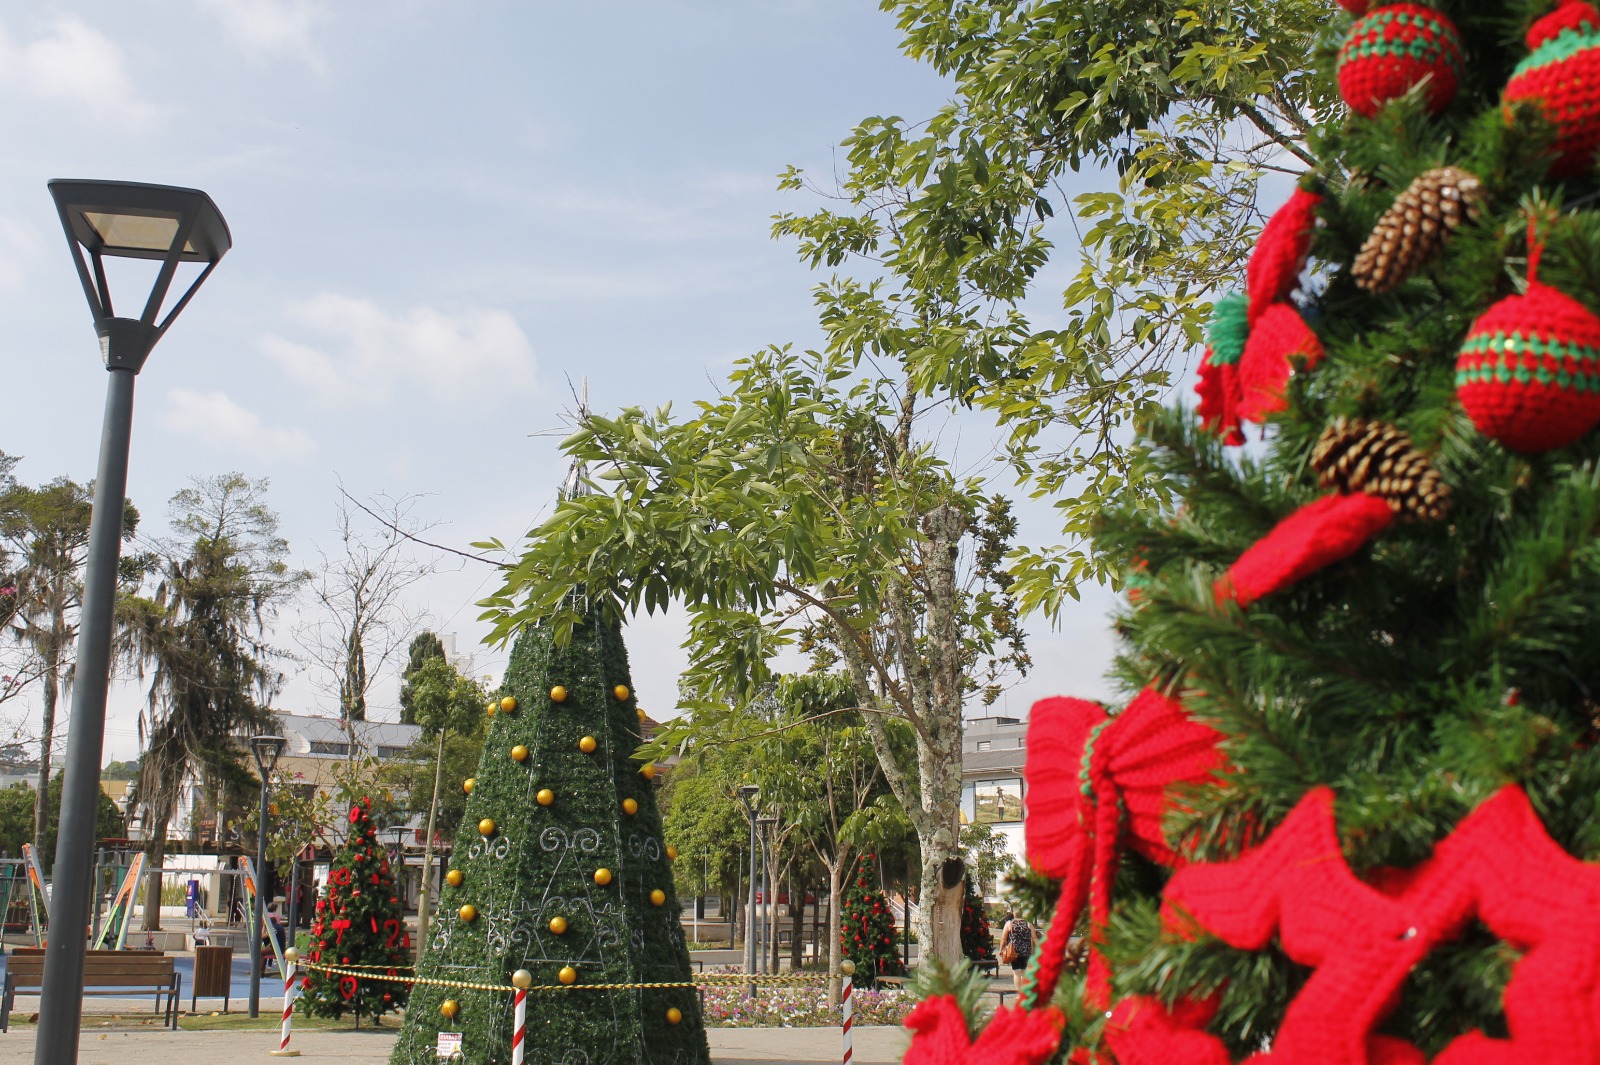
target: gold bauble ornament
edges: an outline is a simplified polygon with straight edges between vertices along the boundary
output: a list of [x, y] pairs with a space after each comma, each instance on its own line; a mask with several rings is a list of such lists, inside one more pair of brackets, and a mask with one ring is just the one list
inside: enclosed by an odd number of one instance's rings
[[549, 694], [552, 701], [558, 703], [564, 702], [568, 696], [568, 691], [564, 686], [556, 685], [551, 688]]
[[448, 885], [452, 887], [460, 887], [464, 882], [464, 873], [458, 869], [452, 869], [447, 872], [445, 879]]
[[639, 722], [642, 723], [646, 720], [647, 716], [646, 712], [642, 707], [636, 709], [636, 714]]
[[520, 763], [526, 761], [529, 756], [529, 749], [524, 745], [518, 744], [511, 749], [511, 757], [516, 761]]
[[682, 1012], [676, 1007], [669, 1007], [665, 1013], [665, 1018], [668, 1024], [676, 1025], [680, 1023], [682, 1019]]
[[555, 795], [551, 789], [546, 788], [539, 791], [536, 795], [536, 800], [540, 806], [551, 806], [555, 800]]
[[639, 770], [641, 776], [647, 780], [653, 780], [656, 775], [656, 768], [654, 764], [647, 764]]
[[440, 1006], [440, 1012], [446, 1019], [454, 1019], [457, 1015], [459, 1011], [459, 1005], [457, 1001], [453, 999], [445, 999]]
[[665, 850], [666, 855], [669, 861], [675, 861], [678, 855], [678, 849], [673, 845], [668, 845]]
[[491, 701], [486, 704], [486, 711], [487, 715], [492, 717], [495, 713], [499, 705], [495, 701]]
[[525, 969], [519, 969], [513, 974], [511, 979], [513, 986], [521, 990], [525, 990], [532, 986], [532, 973]]
[[548, 924], [549, 931], [553, 934], [557, 935], [561, 935], [565, 934], [569, 926], [568, 921], [563, 917], [558, 915], [552, 918]]
[[459, 914], [462, 921], [470, 923], [474, 921], [479, 914], [475, 906], [471, 904], [467, 904], [460, 907]]
[[576, 982], [578, 975], [577, 970], [571, 966], [563, 966], [558, 973], [558, 979], [561, 984], [570, 985]]
[[478, 829], [481, 835], [488, 837], [494, 835], [496, 828], [495, 822], [489, 818], [483, 818], [478, 824]]
[[595, 871], [593, 878], [598, 885], [603, 886], [609, 885], [612, 881], [613, 875], [609, 869], [602, 867]]
[[663, 906], [666, 900], [666, 895], [664, 891], [660, 889], [655, 889], [651, 891], [649, 898], [652, 905], [659, 906]]
[[623, 800], [622, 804], [622, 808], [626, 814], [633, 815], [637, 813], [638, 807], [637, 801], [630, 797]]
[[475, 778], [467, 778], [462, 785], [463, 791], [467, 794], [471, 794], [475, 785]]
[[593, 735], [586, 735], [580, 739], [578, 746], [583, 753], [593, 753], [597, 748], [597, 741]]
[[618, 701], [626, 701], [630, 694], [629, 688], [625, 685], [618, 684], [614, 687], [613, 694]]
[[518, 704], [516, 698], [508, 695], [502, 698], [499, 702], [499, 709], [503, 712], [510, 714], [516, 710]]

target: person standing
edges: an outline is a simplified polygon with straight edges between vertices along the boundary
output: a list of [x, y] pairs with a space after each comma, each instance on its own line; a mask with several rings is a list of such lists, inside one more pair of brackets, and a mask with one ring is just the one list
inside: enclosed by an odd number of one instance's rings
[[1000, 962], [1011, 964], [1014, 986], [1020, 992], [1022, 988], [1027, 967], [1033, 951], [1034, 934], [1030, 922], [1009, 912], [1005, 916], [1001, 937]]

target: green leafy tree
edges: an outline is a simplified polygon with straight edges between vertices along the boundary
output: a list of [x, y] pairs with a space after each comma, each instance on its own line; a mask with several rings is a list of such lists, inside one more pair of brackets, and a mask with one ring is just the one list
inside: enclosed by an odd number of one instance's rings
[[[395, 975], [410, 962], [409, 942], [389, 860], [378, 838], [369, 803], [363, 800], [349, 807], [347, 840], [331, 862], [327, 889], [316, 905], [308, 960], [322, 965], [376, 970], [384, 975]], [[407, 985], [398, 981], [362, 980], [355, 977], [310, 969], [303, 980], [297, 1008], [312, 1016], [339, 1018], [347, 1012], [379, 1019], [384, 1013], [401, 1010], [407, 1002]]]
[[[549, 626], [530, 625], [517, 635], [452, 857], [452, 868], [418, 965], [418, 976], [505, 987], [516, 970], [528, 970], [535, 986], [682, 983], [691, 978], [669, 856], [664, 846], [651, 765], [635, 761], [643, 721], [633, 694], [620, 626], [593, 613], [567, 626], [567, 641], [557, 643]], [[696, 995], [690, 987], [609, 988], [542, 994], [530, 1014], [527, 1054], [530, 1061], [558, 1061], [580, 1056], [591, 1065], [705, 1065], [709, 1058]], [[440, 1031], [460, 1031], [468, 1065], [505, 1061], [511, 1041], [512, 1008], [503, 992], [417, 984], [391, 1063], [405, 1065], [432, 1055]]]
[[[0, 535], [14, 570], [14, 609], [9, 620], [13, 636], [34, 656], [41, 685], [40, 765], [36, 796], [34, 847], [42, 852], [47, 816], [45, 806], [54, 746], [58, 701], [71, 678], [82, 598], [82, 574], [86, 566], [93, 490], [63, 477], [37, 488], [13, 485], [0, 494]], [[132, 538], [140, 516], [129, 501], [124, 506], [123, 540]]]
[[980, 893], [991, 892], [1016, 864], [1016, 860], [1010, 855], [1006, 838], [995, 832], [989, 823], [975, 822], [964, 826], [961, 832], [963, 855], [969, 870], [969, 884], [976, 884]]
[[[691, 664], [684, 681], [688, 721], [668, 723], [659, 740], [662, 750], [695, 735], [718, 736], [772, 677], [768, 661], [784, 647], [797, 646], [847, 676], [883, 775], [916, 830], [921, 854], [921, 941], [947, 958], [959, 956], [959, 879], [947, 884], [941, 872], [958, 857], [962, 712], [968, 698], [996, 698], [1001, 680], [1028, 664], [999, 561], [1015, 528], [1004, 499], [986, 495], [981, 480], [959, 477], [915, 433], [923, 409], [901, 380], [861, 375], [853, 357], [773, 349], [739, 362], [725, 394], [680, 421], [668, 410], [625, 409], [616, 419], [588, 415], [564, 447], [577, 463], [602, 466], [615, 495], [574, 495], [534, 532], [500, 592], [487, 602], [502, 640], [526, 622], [547, 618], [561, 639], [579, 618], [568, 598], [579, 587], [611, 613], [664, 609], [675, 598], [689, 607]], [[895, 741], [892, 722], [904, 722], [914, 740], [909, 750]]]
[[415, 724], [414, 711], [415, 690], [412, 679], [429, 659], [445, 659], [444, 647], [437, 634], [425, 630], [414, 637], [409, 645], [407, 665], [403, 671], [399, 699], [402, 723]]
[[[847, 165], [826, 209], [780, 215], [774, 231], [798, 240], [802, 257], [818, 268], [860, 264], [865, 278], [832, 275], [819, 292], [829, 349], [904, 359], [917, 388], [993, 412], [1008, 432], [1011, 459], [1040, 495], [1056, 495], [1069, 541], [1060, 549], [1019, 551], [1012, 563], [1022, 608], [1059, 612], [1081, 581], [1121, 577], [1086, 548], [1096, 513], [1111, 501], [1167, 506], [1169, 488], [1148, 475], [1143, 448], [1126, 446], [1134, 422], [1152, 412], [1200, 344], [1214, 295], [1239, 279], [1257, 223], [1256, 190], [1261, 175], [1306, 166], [1309, 136], [1339, 105], [1331, 84], [1305, 70], [1330, 13], [1325, 0], [881, 0], [906, 35], [902, 50], [955, 82], [953, 102], [921, 124], [890, 116], [865, 118], [843, 142]], [[1022, 308], [1029, 296], [1058, 300], [1066, 311], [1041, 327]], [[1073, 262], [1051, 268], [1058, 245], [1073, 250]], [[809, 179], [791, 168], [782, 185], [799, 190]], [[1066, 274], [1064, 289], [1041, 293], [1046, 282]]]
[[[162, 865], [167, 833], [181, 783], [191, 770], [202, 772], [220, 797], [224, 782], [253, 779], [235, 737], [272, 724], [265, 704], [279, 686], [278, 653], [267, 640], [268, 628], [278, 609], [305, 578], [286, 564], [287, 544], [278, 534], [278, 518], [263, 501], [268, 482], [233, 473], [197, 480], [171, 498], [173, 537], [151, 558], [148, 590], [121, 603], [122, 653], [150, 683], [139, 732], [145, 748], [135, 795], [147, 839], [146, 851], [153, 868]], [[145, 917], [146, 928], [159, 928], [159, 880], [151, 877]]]
[[748, 817], [736, 797], [738, 786], [750, 782], [748, 743], [692, 747], [667, 777], [661, 792], [664, 839], [679, 852], [673, 868], [678, 889], [688, 894], [704, 895], [715, 889], [724, 896], [723, 914], [743, 915], [740, 886], [748, 872]]
[[[22, 844], [34, 841], [33, 814], [37, 806], [35, 790], [25, 782], [0, 790], [0, 850], [12, 857], [20, 856]], [[42, 868], [49, 870], [54, 868], [63, 779], [58, 775], [51, 778], [45, 806], [47, 817], [43, 836], [36, 852]], [[125, 837], [124, 818], [114, 802], [102, 790], [98, 798], [96, 829], [96, 839], [116, 839]]]

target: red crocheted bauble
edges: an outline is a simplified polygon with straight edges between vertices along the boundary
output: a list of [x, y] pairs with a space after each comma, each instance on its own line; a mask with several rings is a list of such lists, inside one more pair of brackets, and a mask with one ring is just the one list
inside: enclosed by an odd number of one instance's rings
[[1524, 295], [1502, 299], [1475, 321], [1459, 353], [1456, 372], [1457, 395], [1478, 430], [1515, 451], [1537, 452], [1572, 444], [1600, 422], [1600, 320], [1578, 301], [1534, 280]]
[[1600, 13], [1586, 0], [1565, 0], [1554, 12], [1536, 21], [1526, 38], [1531, 54], [1516, 67], [1503, 92], [1506, 103], [1537, 102], [1557, 129], [1551, 173], [1555, 177], [1570, 177], [1592, 172], [1600, 140]]
[[1443, 13], [1416, 3], [1399, 3], [1379, 7], [1355, 21], [1338, 55], [1338, 83], [1343, 100], [1356, 112], [1371, 119], [1387, 103], [1404, 95], [1423, 82], [1430, 113], [1438, 113], [1454, 99], [1462, 62], [1460, 37], [1453, 23]]

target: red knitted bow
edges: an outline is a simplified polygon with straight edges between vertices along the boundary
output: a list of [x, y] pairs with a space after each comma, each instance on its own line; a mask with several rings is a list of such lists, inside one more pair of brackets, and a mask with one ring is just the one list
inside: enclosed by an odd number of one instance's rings
[[966, 1019], [954, 996], [943, 995], [926, 998], [906, 1017], [905, 1027], [913, 1033], [911, 1043], [903, 1059], [905, 1065], [1040, 1065], [1054, 1053], [1058, 1045], [1064, 1018], [1054, 1009], [1031, 1011], [1000, 1008], [974, 1042], [967, 1029]]
[[1065, 959], [1067, 942], [1086, 903], [1090, 910], [1090, 947], [1087, 998], [1090, 1006], [1101, 1011], [1110, 1003], [1110, 976], [1102, 949], [1123, 832], [1133, 849], [1165, 866], [1180, 866], [1184, 859], [1167, 844], [1161, 828], [1170, 785], [1209, 780], [1225, 764], [1218, 747], [1220, 733], [1189, 718], [1178, 701], [1148, 688], [1113, 718], [1098, 703], [1057, 697], [1037, 702], [1031, 712], [1025, 773], [1028, 789], [1025, 828], [1029, 861], [1036, 869], [1063, 880], [1060, 899], [1039, 951], [1033, 982], [1023, 1000], [1027, 1007], [1050, 1001]]

